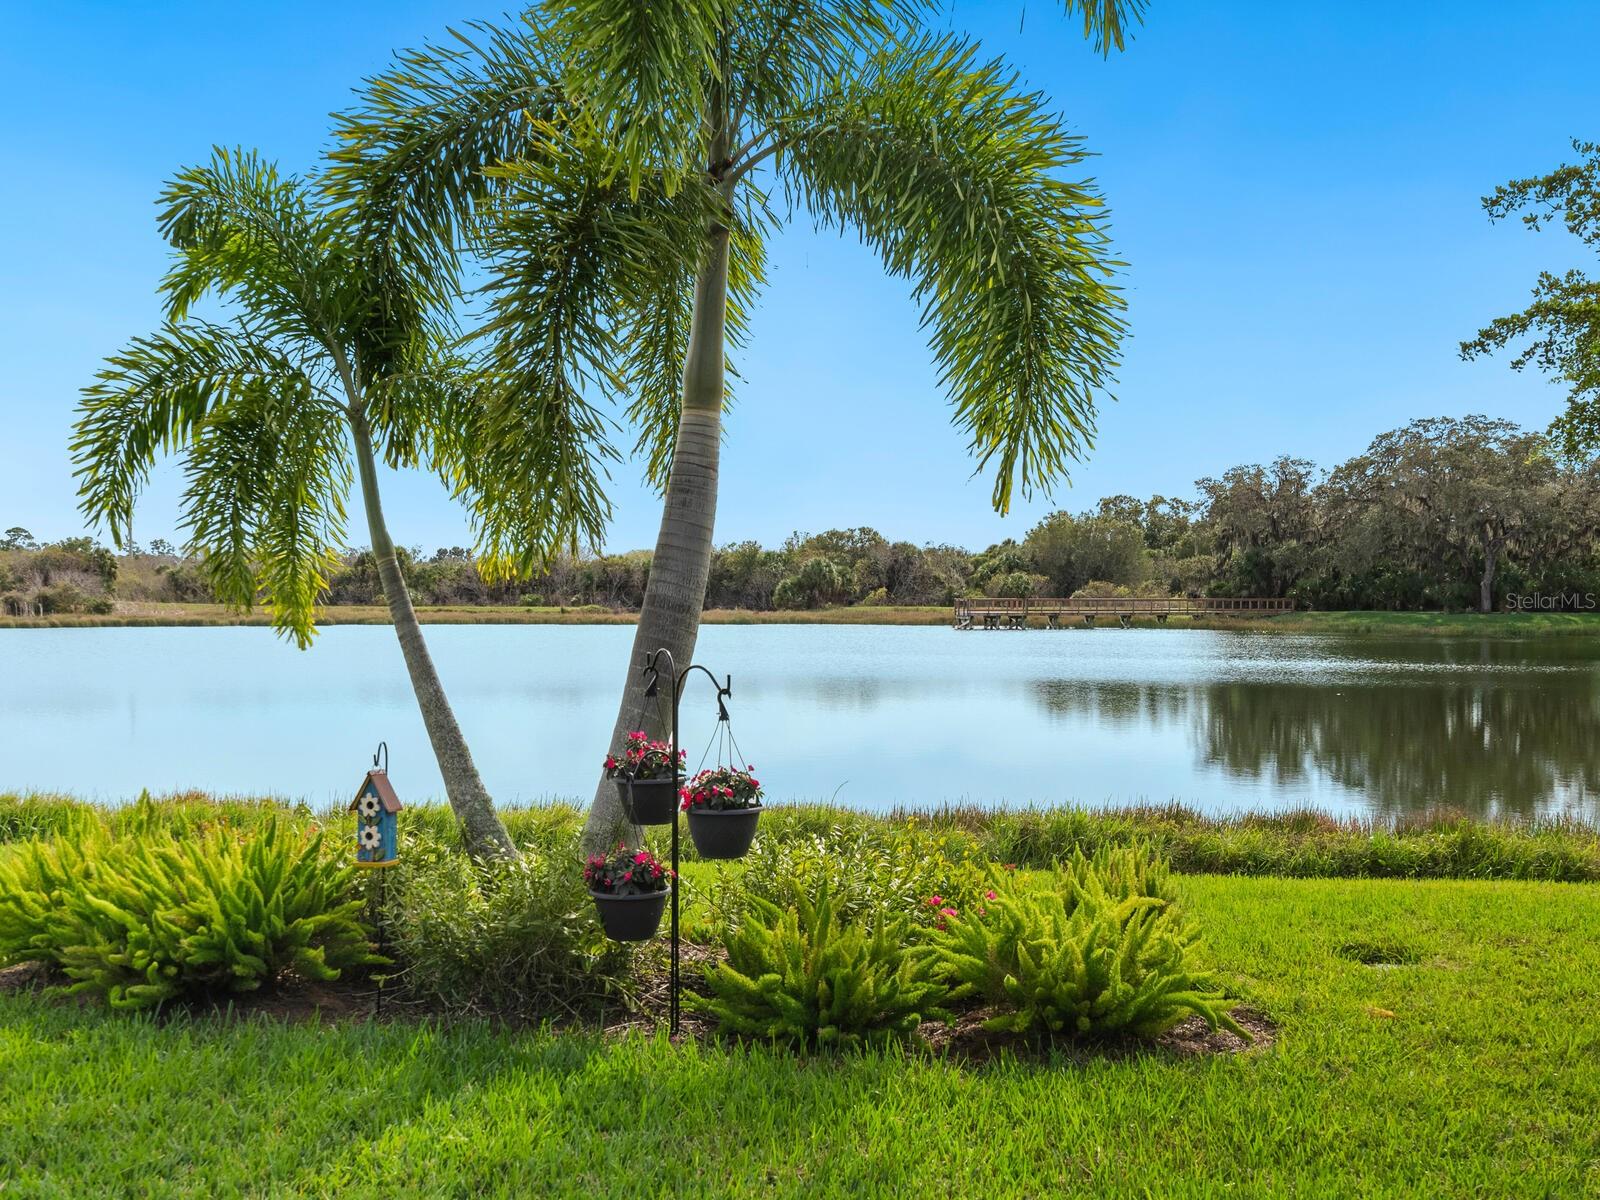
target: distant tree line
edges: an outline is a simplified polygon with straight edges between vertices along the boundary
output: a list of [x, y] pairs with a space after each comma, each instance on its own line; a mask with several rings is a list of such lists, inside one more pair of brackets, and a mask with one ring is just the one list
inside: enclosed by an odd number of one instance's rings
[[[1268, 465], [1243, 465], [1197, 482], [1195, 498], [1111, 496], [1085, 512], [1053, 512], [1026, 534], [975, 552], [951, 545], [917, 545], [862, 528], [793, 535], [776, 549], [745, 540], [714, 551], [706, 606], [733, 609], [802, 609], [841, 605], [945, 605], [959, 597], [1106, 594], [1287, 596], [1307, 607], [1338, 609], [1494, 609], [1508, 593], [1600, 593], [1600, 461], [1563, 459], [1548, 439], [1505, 421], [1468, 417], [1420, 420], [1377, 437], [1365, 452], [1324, 473], [1305, 460], [1283, 456]], [[162, 540], [119, 557], [81, 537], [40, 547], [24, 529], [0, 536], [0, 602], [7, 612], [109, 611], [110, 600], [191, 601], [212, 599], [198, 565]], [[414, 603], [437, 605], [543, 605], [631, 610], [641, 605], [652, 556], [646, 551], [558, 559], [532, 583], [486, 583], [469, 550], [454, 546], [426, 555], [416, 549], [399, 551]], [[348, 554], [330, 576], [327, 604], [379, 604], [384, 597], [371, 553]]]

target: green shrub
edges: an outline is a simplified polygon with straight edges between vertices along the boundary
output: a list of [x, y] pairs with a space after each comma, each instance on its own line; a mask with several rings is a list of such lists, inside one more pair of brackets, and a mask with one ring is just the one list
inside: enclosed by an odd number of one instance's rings
[[835, 824], [821, 832], [802, 832], [794, 823], [758, 837], [740, 872], [723, 874], [712, 887], [711, 906], [719, 918], [736, 924], [743, 908], [757, 898], [782, 909], [797, 907], [803, 899], [829, 888], [833, 911], [845, 923], [916, 913], [918, 920], [931, 919], [924, 901], [937, 894], [962, 905], [980, 894], [985, 870], [969, 853], [968, 840], [906, 823], [894, 824], [867, 818]]
[[1080, 892], [1098, 890], [1117, 902], [1137, 897], [1154, 898], [1169, 905], [1176, 904], [1177, 892], [1167, 861], [1143, 842], [1136, 842], [1128, 845], [1100, 847], [1087, 856], [1078, 848], [1065, 863], [1056, 865], [1056, 877], [1064, 889], [1074, 887]]
[[1096, 1035], [1122, 1033], [1153, 1037], [1193, 1014], [1247, 1037], [1228, 1013], [1232, 1003], [1218, 994], [1214, 979], [1189, 961], [1196, 936], [1171, 898], [1156, 894], [1167, 887], [1161, 865], [1125, 851], [1094, 861], [1079, 855], [1048, 887], [997, 871], [983, 905], [949, 915], [947, 926], [932, 933], [929, 954], [936, 975], [949, 987], [951, 1001], [974, 1000], [999, 1010], [984, 1024], [994, 1031], [1036, 1034]]
[[786, 911], [762, 899], [753, 899], [743, 921], [725, 931], [726, 960], [705, 968], [710, 997], [690, 995], [686, 1003], [715, 1017], [724, 1032], [793, 1042], [846, 1045], [890, 1041], [910, 1035], [925, 1017], [943, 1015], [938, 1003], [942, 990], [909, 947], [910, 924], [904, 917], [852, 924], [839, 919], [825, 882], [813, 902], [801, 897]]
[[271, 820], [243, 839], [220, 828], [181, 840], [165, 835], [119, 841], [98, 832], [81, 841], [27, 842], [11, 848], [0, 860], [0, 963], [42, 962], [54, 965], [74, 981], [65, 991], [99, 996], [115, 1008], [143, 1008], [184, 994], [251, 991], [289, 972], [320, 981], [336, 979], [344, 968], [378, 963], [358, 914], [362, 903], [354, 894], [354, 870], [323, 858], [321, 835], [298, 839]]
[[630, 991], [631, 951], [603, 937], [583, 883], [576, 839], [552, 849], [525, 846], [522, 861], [475, 864], [457, 851], [425, 843], [411, 847], [385, 881], [383, 948], [397, 960], [400, 983], [409, 996], [435, 1006], [460, 1011], [528, 1014], [571, 1013], [611, 998], [624, 1000]]

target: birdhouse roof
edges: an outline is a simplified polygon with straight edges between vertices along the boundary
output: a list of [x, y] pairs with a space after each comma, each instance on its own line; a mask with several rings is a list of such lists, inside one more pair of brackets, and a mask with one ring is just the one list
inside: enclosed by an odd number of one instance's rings
[[372, 768], [368, 772], [348, 808], [353, 809], [362, 796], [370, 790], [378, 797], [387, 813], [396, 813], [401, 809], [402, 805], [388, 778], [385, 770], [378, 768]]

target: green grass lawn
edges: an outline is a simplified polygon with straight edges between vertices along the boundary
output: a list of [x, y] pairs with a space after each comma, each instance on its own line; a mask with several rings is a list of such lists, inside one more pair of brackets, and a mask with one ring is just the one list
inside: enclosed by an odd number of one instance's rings
[[[1194, 877], [1179, 881], [1193, 913], [1208, 932], [1208, 956], [1245, 1000], [1280, 1024], [1276, 1045], [1234, 1057], [1180, 1058], [1166, 1052], [997, 1059], [976, 1066], [916, 1052], [806, 1056], [760, 1046], [668, 1045], [665, 1039], [500, 1031], [476, 1022], [444, 1027], [347, 1019], [289, 1026], [267, 1019], [131, 1018], [20, 994], [0, 995], [0, 1196], [442, 1195], [473, 1196], [1196, 1196], [1600, 1196], [1600, 885]], [[1367, 966], [1371, 946], [1404, 964]]]

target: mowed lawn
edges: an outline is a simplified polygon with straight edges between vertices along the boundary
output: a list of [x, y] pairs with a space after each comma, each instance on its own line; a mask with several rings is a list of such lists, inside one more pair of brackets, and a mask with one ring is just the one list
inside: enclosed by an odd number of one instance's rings
[[497, 1031], [479, 1022], [442, 1027], [356, 1021], [310, 1025], [254, 1019], [127, 1018], [13, 993], [0, 999], [0, 1196], [868, 1196], [1600, 1196], [1600, 885], [1463, 882], [1323, 881], [1186, 877], [1180, 883], [1207, 934], [1208, 956], [1249, 1004], [1280, 1023], [1276, 1045], [1233, 1057], [1181, 1058], [1167, 1052], [948, 1062], [921, 1051], [811, 1056], [762, 1046], [669, 1045], [664, 1039]]

